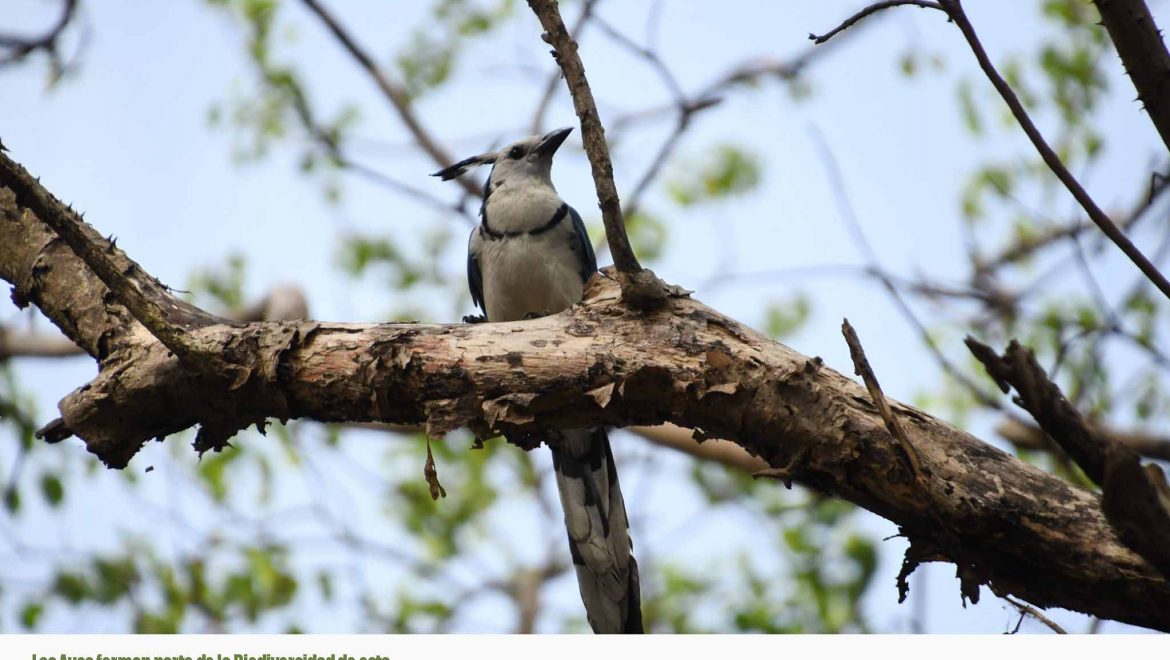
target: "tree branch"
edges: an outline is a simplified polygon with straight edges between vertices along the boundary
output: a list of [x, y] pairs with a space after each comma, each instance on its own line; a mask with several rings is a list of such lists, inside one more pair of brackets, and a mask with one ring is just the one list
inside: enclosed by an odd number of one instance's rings
[[861, 18], [890, 7], [909, 5], [942, 10], [963, 34], [984, 73], [1000, 95], [1043, 160], [1085, 211], [1089, 217], [1165, 296], [1170, 300], [1170, 282], [1097, 205], [1048, 144], [1030, 118], [1019, 99], [991, 62], [959, 0], [941, 0], [937, 3], [918, 0], [890, 0], [871, 5], [852, 17], [836, 29], [820, 37], [809, 35], [815, 42], [822, 43]]
[[669, 298], [686, 294], [682, 289], [666, 285], [650, 271], [642, 268], [635, 255], [629, 241], [613, 176], [613, 168], [599, 115], [577, 49], [577, 44], [569, 34], [560, 15], [556, 0], [529, 0], [529, 4], [545, 31], [542, 38], [554, 48], [553, 55], [562, 70], [580, 122], [584, 147], [589, 158], [608, 243], [622, 288], [623, 299], [637, 309], [653, 309], [665, 305]]
[[[432, 159], [441, 169], [449, 166], [456, 161], [431, 135], [424, 127], [414, 111], [407, 92], [392, 80], [322, 4], [317, 0], [302, 0], [305, 6], [323, 22], [330, 32], [374, 82], [378, 88], [391, 104], [416, 142]], [[480, 197], [483, 193], [469, 178], [456, 180], [470, 196]]]
[[[1145, 457], [1163, 461], [1170, 461], [1170, 437], [1135, 431], [1129, 431], [1110, 428], [1097, 428], [1096, 432], [1109, 440], [1127, 446]], [[1041, 429], [1031, 424], [1025, 423], [1012, 416], [1007, 416], [995, 426], [995, 431], [999, 436], [1019, 449], [1035, 451], [1047, 451], [1060, 448]]]
[[216, 323], [215, 317], [189, 305], [179, 304], [160, 282], [150, 276], [116, 248], [114, 241], [95, 241], [78, 214], [47, 191], [18, 164], [4, 153], [0, 153], [0, 184], [15, 192], [17, 205], [27, 208], [64, 240], [110, 291], [115, 299], [120, 303], [161, 342], [181, 359], [194, 366], [199, 358], [214, 361], [219, 359], [197, 354], [198, 346], [189, 334], [190, 330]]
[[971, 48], [981, 68], [1003, 99], [1041, 157], [1086, 212], [1091, 220], [1100, 228], [1165, 296], [1170, 300], [1170, 282], [1097, 205], [1048, 144], [1030, 118], [1019, 99], [991, 62], [964, 10], [959, 0], [940, 0], [947, 14], [960, 30]]
[[1036, 361], [1031, 351], [1012, 341], [1001, 357], [987, 346], [968, 336], [967, 346], [1005, 393], [1014, 387], [1018, 394], [1015, 401], [1032, 415], [1041, 427], [1081, 468], [1087, 476], [1103, 488], [1103, 507], [1107, 518], [1125, 543], [1143, 556], [1170, 579], [1170, 488], [1161, 469], [1155, 465], [1141, 466], [1138, 454], [1124, 445], [1110, 441], [1090, 428]]
[[[979, 583], [1042, 607], [1059, 606], [1148, 627], [1170, 630], [1170, 608], [1145, 605], [1170, 602], [1170, 583], [1144, 559], [1121, 544], [1102, 512], [1099, 497], [1044, 473], [917, 409], [888, 401], [920, 457], [923, 479], [919, 482], [863, 388], [816, 360], [799, 354], [689, 298], [678, 298], [670, 310], [630, 311], [611, 278], [594, 277], [583, 303], [563, 313], [518, 324], [446, 325], [362, 325], [311, 322], [221, 323], [193, 333], [200, 354], [228, 354], [245, 372], [238, 387], [226, 390], [222, 381], [187, 369], [149, 333], [127, 329], [103, 360], [98, 377], [62, 400], [54, 439], [73, 433], [110, 466], [124, 466], [145, 442], [199, 424], [196, 450], [222, 449], [235, 431], [268, 418], [425, 424], [432, 436], [466, 425], [485, 437], [504, 428], [522, 433], [554, 428], [675, 422], [709, 436], [725, 438], [805, 484], [856, 503], [894, 522], [913, 543], [915, 557], [958, 561], [977, 595]], [[0, 232], [14, 240], [0, 242], [0, 274], [55, 320], [93, 312], [83, 299], [77, 312], [58, 309], [73, 303], [74, 289], [98, 287], [72, 250], [43, 250], [47, 229], [34, 215], [16, 207], [16, 196], [0, 189]], [[110, 326], [126, 319], [118, 306], [110, 308]]]
[[45, 32], [39, 36], [26, 37], [9, 34], [0, 34], [0, 48], [8, 50], [0, 56], [0, 67], [20, 60], [38, 50], [43, 50], [48, 54], [55, 78], [59, 78], [65, 69], [58, 48], [58, 40], [77, 15], [78, 0], [63, 0], [61, 13], [56, 22]]
[[881, 2], [877, 2], [866, 7], [847, 18], [840, 24], [828, 32], [821, 35], [809, 33], [809, 39], [818, 45], [824, 44], [840, 33], [845, 31], [864, 19], [883, 10], [899, 6], [915, 6], [921, 8], [926, 8], [942, 10], [942, 6], [937, 2], [922, 0], [886, 0]]
[[560, 15], [556, 0], [529, 0], [529, 5], [545, 31], [542, 38], [554, 48], [553, 55], [562, 71], [581, 125], [583, 143], [591, 164], [593, 177], [614, 264], [619, 272], [631, 274], [642, 270], [629, 242], [613, 177], [613, 170], [602, 124], [577, 50], [577, 43], [568, 32]]
[[1138, 93], [1138, 98], [1143, 104], [1151, 121], [1159, 133], [1165, 145], [1170, 149], [1170, 55], [1163, 41], [1162, 34], [1143, 0], [1094, 0], [1103, 24], [1108, 32], [1122, 62]]

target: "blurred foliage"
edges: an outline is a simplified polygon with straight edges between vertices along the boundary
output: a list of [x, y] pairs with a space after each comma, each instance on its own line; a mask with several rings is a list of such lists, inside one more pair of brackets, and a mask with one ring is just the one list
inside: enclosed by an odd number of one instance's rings
[[760, 159], [741, 147], [726, 144], [715, 147], [707, 158], [702, 163], [686, 163], [679, 166], [676, 174], [666, 185], [669, 193], [675, 202], [683, 206], [688, 206], [702, 202], [716, 200], [745, 193], [757, 187], [760, 179]]
[[[0, 362], [0, 478], [4, 493], [4, 551], [20, 580], [0, 581], [0, 626], [20, 630], [67, 630], [78, 627], [147, 632], [301, 631], [336, 625], [364, 631], [414, 632], [504, 626], [585, 630], [565, 549], [559, 507], [544, 459], [493, 439], [477, 449], [465, 432], [431, 444], [448, 497], [434, 502], [422, 477], [426, 442], [418, 433], [292, 423], [238, 436], [230, 449], [197, 459], [184, 440], [171, 438], [151, 466], [110, 473], [81, 453], [46, 449], [34, 440], [38, 412], [10, 364]], [[878, 566], [878, 545], [858, 530], [856, 509], [845, 503], [654, 450], [649, 456], [615, 441], [642, 572], [644, 616], [649, 629], [664, 632], [866, 632], [872, 629], [861, 609]], [[936, 346], [951, 347], [968, 331], [999, 345], [1014, 336], [1030, 344], [1055, 372], [1070, 398], [1094, 418], [1163, 424], [1170, 413], [1166, 358], [1157, 350], [1166, 332], [1165, 302], [1137, 284], [1102, 304], [1088, 283], [1080, 295], [1048, 294], [1033, 278], [1054, 260], [1038, 253], [980, 276], [1021, 297], [1004, 311], [964, 302], [933, 320], [928, 331]], [[367, 110], [353, 101], [321, 99], [294, 47], [307, 19], [276, 0], [206, 0], [240, 35], [249, 74], [209, 111], [209, 122], [232, 135], [232, 156], [238, 163], [285, 159], [321, 185], [323, 195], [344, 210], [343, 184], [353, 174], [345, 155]], [[1051, 30], [1001, 59], [999, 66], [1071, 167], [1089, 172], [1109, 147], [1095, 120], [1109, 92], [1103, 64], [1113, 53], [1091, 5], [1079, 0], [1042, 0], [1038, 6]], [[355, 285], [372, 282], [387, 292], [385, 317], [423, 319], [451, 301], [447, 320], [469, 310], [461, 257], [466, 233], [442, 220], [419, 232], [391, 223], [343, 232], [333, 248], [339, 267]], [[986, 161], [967, 176], [957, 207], [976, 268], [1001, 248], [1036, 238], [1071, 221], [1049, 173], [1030, 149]], [[723, 142], [687, 145], [691, 155], [669, 159], [660, 191], [627, 219], [630, 238], [643, 261], [653, 264], [674, 248], [672, 223], [681, 212], [710, 209], [756, 191], [766, 175], [762, 158], [744, 146]], [[395, 52], [372, 51], [414, 103], [452, 83], [474, 41], [498, 37], [521, 16], [514, 1], [434, 0], [421, 26], [394, 26], [409, 36]], [[670, 479], [675, 501], [694, 500], [694, 519], [747, 521], [751, 542], [728, 543], [723, 554], [691, 563], [656, 556], [688, 533], [643, 542], [661, 521], [646, 520], [636, 480]], [[1019, 131], [985, 79], [971, 75], [956, 80], [956, 112], [975, 143]], [[221, 311], [243, 306], [249, 273], [244, 255], [232, 254], [192, 275], [187, 287], [195, 304]], [[70, 521], [91, 512], [95, 492], [118, 521], [112, 529], [88, 531], [52, 548], [17, 537], [36, 520]], [[756, 325], [774, 338], [791, 337], [814, 317], [810, 295], [797, 291], [761, 305]], [[942, 383], [918, 395], [918, 404], [964, 424], [984, 410], [967, 385], [944, 375]], [[952, 76], [941, 54], [914, 45], [889, 64], [909, 77]], [[1148, 358], [1148, 367], [1134, 374], [1115, 374], [1108, 358], [1110, 341]], [[1075, 481], [1084, 481], [1075, 467], [1046, 454], [1027, 457]], [[813, 94], [812, 71], [779, 83], [796, 99]], [[953, 360], [980, 388], [991, 384], [971, 356], [959, 352]], [[747, 78], [727, 93], [757, 96], [771, 81]], [[534, 592], [540, 607], [536, 621], [524, 622], [522, 602]], [[1074, 248], [1094, 258], [1091, 240]]]

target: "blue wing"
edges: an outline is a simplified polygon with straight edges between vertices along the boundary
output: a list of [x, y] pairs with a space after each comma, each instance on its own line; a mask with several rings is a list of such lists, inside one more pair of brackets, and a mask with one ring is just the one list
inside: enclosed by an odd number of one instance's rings
[[[474, 304], [486, 312], [482, 290], [482, 273], [478, 260], [471, 249], [471, 237], [469, 237], [468, 253], [467, 260], [467, 273], [469, 290]], [[471, 236], [473, 237], [478, 228], [473, 231]]]
[[582, 281], [586, 282], [593, 273], [597, 271], [596, 257], [585, 226], [580, 215], [573, 207], [568, 206], [574, 232], [574, 251], [578, 253], [581, 260], [581, 272]]

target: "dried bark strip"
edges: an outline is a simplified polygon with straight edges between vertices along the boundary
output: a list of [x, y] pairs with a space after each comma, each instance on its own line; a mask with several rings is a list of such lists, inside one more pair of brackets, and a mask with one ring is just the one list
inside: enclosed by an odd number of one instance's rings
[[[96, 378], [61, 401], [62, 423], [110, 466], [124, 466], [145, 442], [199, 424], [198, 449], [220, 448], [237, 429], [272, 418], [426, 424], [434, 435], [465, 425], [484, 435], [491, 429], [675, 423], [735, 442], [776, 469], [790, 469], [796, 480], [854, 502], [896, 523], [914, 544], [916, 560], [957, 560], [940, 549], [962, 544], [961, 568], [1000, 594], [1011, 594], [1041, 607], [1058, 606], [1147, 627], [1170, 631], [1170, 583], [1146, 561], [1122, 544], [1102, 513], [1100, 498], [1032, 467], [921, 411], [889, 400], [929, 477], [919, 485], [862, 386], [689, 298], [675, 298], [668, 309], [642, 313], [621, 303], [619, 287], [606, 275], [594, 277], [584, 302], [563, 314], [521, 323], [474, 325], [360, 325], [299, 321], [211, 325], [190, 332], [201, 353], [224, 354], [246, 371], [234, 389], [183, 368], [174, 356], [116, 305], [105, 307], [102, 286], [77, 258], [7, 191], [0, 189], [0, 236], [0, 276], [13, 283], [16, 296], [35, 303], [85, 347], [116, 331]], [[77, 299], [77, 289], [90, 292], [91, 298]]]

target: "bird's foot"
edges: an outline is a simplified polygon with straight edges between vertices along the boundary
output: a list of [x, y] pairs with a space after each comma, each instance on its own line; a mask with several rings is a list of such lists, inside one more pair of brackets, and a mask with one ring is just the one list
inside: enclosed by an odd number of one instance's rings
[[485, 315], [466, 315], [462, 318], [463, 323], [470, 324], [486, 323], [487, 319]]

